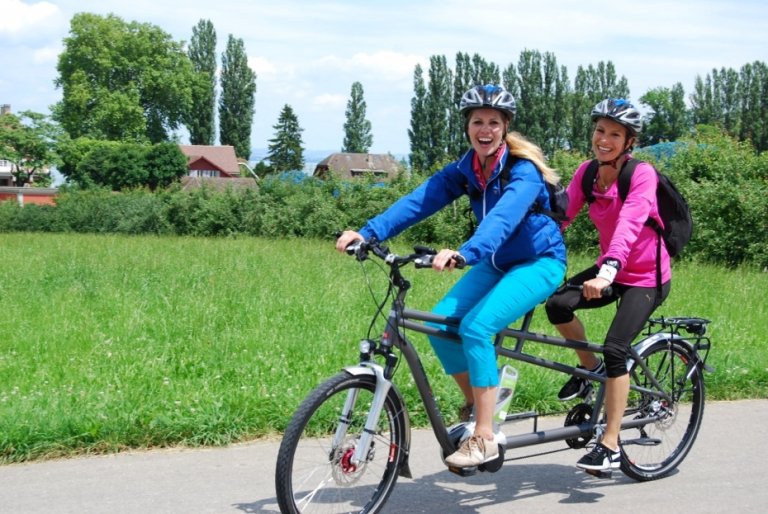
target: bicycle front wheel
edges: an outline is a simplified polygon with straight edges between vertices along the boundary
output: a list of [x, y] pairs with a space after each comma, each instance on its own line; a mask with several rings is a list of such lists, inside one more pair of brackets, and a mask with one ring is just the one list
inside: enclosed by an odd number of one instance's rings
[[[622, 471], [628, 476], [639, 481], [649, 481], [664, 477], [677, 467], [687, 455], [696, 438], [702, 421], [705, 398], [705, 389], [701, 366], [695, 365], [695, 357], [689, 347], [680, 341], [672, 340], [659, 340], [643, 351], [640, 357], [670, 399], [666, 400], [636, 391], [630, 391], [625, 419], [651, 418], [650, 422], [640, 427], [622, 431], [621, 440], [624, 457], [621, 464]], [[655, 389], [651, 379], [639, 363], [635, 362], [629, 372], [632, 384], [651, 390]]]
[[288, 425], [279, 450], [275, 477], [277, 497], [281, 512], [285, 514], [372, 513], [379, 511], [393, 489], [407, 448], [407, 424], [404, 418], [402, 401], [393, 387], [388, 394], [372, 439], [360, 462], [353, 463], [355, 447], [361, 436], [374, 397], [375, 377], [368, 375], [353, 376], [343, 371], [317, 387], [303, 402]]

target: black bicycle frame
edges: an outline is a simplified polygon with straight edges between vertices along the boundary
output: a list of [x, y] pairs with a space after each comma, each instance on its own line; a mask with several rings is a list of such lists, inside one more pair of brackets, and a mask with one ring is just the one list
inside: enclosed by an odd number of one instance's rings
[[[533, 310], [526, 315], [520, 328], [506, 328], [496, 336], [495, 343], [497, 354], [508, 358], [601, 383], [595, 398], [592, 415], [589, 422], [545, 430], [537, 430], [536, 425], [532, 432], [507, 437], [506, 449], [515, 448], [582, 437], [590, 437], [598, 423], [599, 415], [603, 405], [605, 376], [594, 373], [584, 369], [535, 356], [523, 352], [524, 343], [528, 341], [577, 350], [584, 350], [602, 354], [602, 345], [529, 332], [528, 328], [533, 314]], [[388, 341], [384, 344], [390, 344], [400, 350], [408, 365], [424, 405], [438, 443], [447, 455], [455, 450], [449, 436], [448, 431], [417, 352], [401, 328], [454, 341], [460, 343], [459, 335], [423, 323], [425, 322], [448, 326], [458, 326], [459, 320], [423, 311], [402, 308], [402, 297], [405, 293], [402, 289], [394, 301], [388, 320]], [[630, 347], [630, 357], [641, 366], [655, 389], [641, 388], [633, 384], [631, 389], [665, 399], [669, 399], [661, 389], [652, 372], [648, 369], [635, 348]], [[653, 421], [653, 417], [642, 417], [637, 419], [623, 421], [622, 429], [644, 426]], [[515, 348], [505, 348], [502, 343], [506, 338], [515, 338]], [[666, 338], [677, 338], [669, 334], [662, 334]], [[396, 331], [391, 327], [400, 327]]]

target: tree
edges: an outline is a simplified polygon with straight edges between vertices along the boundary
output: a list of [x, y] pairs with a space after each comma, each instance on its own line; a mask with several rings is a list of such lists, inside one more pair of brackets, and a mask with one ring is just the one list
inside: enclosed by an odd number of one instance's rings
[[361, 153], [367, 153], [372, 145], [373, 139], [371, 132], [371, 123], [365, 118], [366, 114], [366, 103], [363, 97], [364, 92], [361, 82], [353, 82], [351, 89], [351, 97], [347, 104], [346, 113], [346, 120], [344, 124], [345, 137], [344, 138], [342, 152]]
[[740, 116], [741, 120], [741, 131], [738, 138], [743, 141], [751, 141], [758, 153], [768, 149], [768, 67], [764, 62], [756, 61], [753, 63], [744, 65], [740, 71], [740, 83], [742, 103]]
[[459, 110], [461, 99], [464, 93], [477, 84], [473, 75], [473, 68], [470, 56], [466, 53], [459, 52], [456, 56], [456, 61], [453, 78], [453, 108], [449, 115], [449, 119], [448, 123], [449, 127], [448, 154], [451, 158], [458, 158], [467, 147], [467, 141], [465, 137], [464, 118]]
[[215, 137], [215, 126], [214, 119], [216, 104], [215, 92], [216, 78], [216, 47], [217, 37], [212, 22], [201, 19], [194, 28], [188, 52], [196, 77], [192, 92], [191, 108], [186, 122], [190, 135], [190, 143], [196, 145], [213, 145]]
[[697, 76], [693, 94], [690, 96], [692, 121], [695, 125], [708, 124], [719, 126], [728, 134], [741, 140], [750, 140], [758, 152], [768, 149], [768, 126], [765, 122], [768, 116], [768, 68], [763, 62], [757, 61], [743, 66], [739, 72], [731, 68], [718, 70], [714, 69], [703, 79]]
[[410, 151], [409, 160], [412, 170], [417, 171], [427, 171], [427, 150], [429, 146], [429, 128], [427, 123], [426, 104], [426, 88], [423, 76], [423, 70], [420, 64], [417, 64], [414, 71], [414, 96], [411, 100], [411, 126], [408, 131], [410, 146]]
[[302, 170], [304, 166], [303, 150], [301, 134], [303, 131], [299, 124], [298, 119], [293, 110], [290, 106], [286, 104], [281, 111], [278, 120], [277, 124], [272, 127], [275, 129], [275, 137], [269, 140], [268, 153], [268, 158], [273, 171], [278, 172]]
[[611, 62], [605, 63], [601, 61], [595, 68], [591, 64], [586, 68], [579, 66], [576, 74], [573, 91], [570, 97], [570, 112], [568, 113], [570, 130], [568, 147], [586, 154], [590, 152], [591, 144], [592, 122], [590, 116], [591, 109], [600, 101], [607, 98], [629, 98], [629, 90], [628, 83], [625, 77], [618, 79], [614, 66]]
[[426, 168], [430, 169], [444, 161], [448, 155], [449, 127], [449, 120], [450, 112], [453, 108], [452, 81], [452, 73], [448, 66], [445, 56], [433, 56], [430, 58], [429, 83], [425, 100], [425, 111], [429, 142], [425, 150], [426, 160]]
[[50, 184], [50, 176], [41, 176], [35, 181], [35, 176], [60, 161], [56, 152], [56, 143], [62, 136], [60, 128], [49, 121], [45, 115], [29, 111], [22, 111], [19, 116], [9, 113], [0, 116], [0, 159], [7, 160], [13, 164], [12, 174], [16, 186], [23, 186], [28, 183], [36, 182], [43, 185]]
[[221, 95], [219, 103], [220, 141], [222, 145], [230, 145], [234, 147], [236, 155], [246, 159], [250, 158], [251, 148], [250, 136], [253, 119], [256, 87], [256, 74], [249, 68], [243, 40], [229, 36], [225, 52], [222, 57], [221, 86]]
[[554, 151], [564, 146], [566, 138], [567, 114], [566, 104], [570, 89], [565, 68], [558, 68], [554, 54], [548, 52], [542, 55], [539, 51], [523, 50], [518, 61], [516, 87], [517, 112], [514, 128], [539, 145], [547, 155], [553, 155]]
[[670, 89], [661, 87], [650, 90], [640, 97], [639, 101], [650, 108], [651, 112], [645, 116], [644, 128], [640, 136], [640, 146], [652, 145], [664, 141], [675, 141], [686, 134], [689, 130], [690, 125], [683, 87], [681, 83], [677, 83]]
[[112, 14], [105, 17], [88, 13], [79, 13], [72, 18], [69, 37], [64, 39], [64, 50], [59, 56], [55, 86], [62, 88], [62, 100], [53, 107], [53, 117], [72, 138], [85, 137], [110, 140], [159, 142], [169, 140], [169, 132], [178, 128], [190, 106], [194, 76], [191, 64], [180, 43], [173, 41], [169, 35], [151, 24], [127, 23]]
[[148, 182], [149, 175], [146, 163], [146, 146], [141, 144], [110, 141], [101, 141], [92, 146], [79, 165], [78, 170], [87, 181], [85, 185], [94, 185], [108, 187], [114, 191], [145, 186]]
[[177, 144], [168, 142], [155, 144], [146, 151], [145, 162], [148, 177], [146, 185], [153, 190], [166, 187], [188, 173], [187, 159]]

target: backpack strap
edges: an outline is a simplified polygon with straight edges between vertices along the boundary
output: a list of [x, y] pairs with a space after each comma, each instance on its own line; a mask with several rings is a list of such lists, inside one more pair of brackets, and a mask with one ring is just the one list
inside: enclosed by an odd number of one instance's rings
[[[656, 232], [657, 236], [656, 269], [656, 296], [655, 301], [658, 307], [662, 292], [661, 254], [662, 229], [656, 220], [649, 216], [644, 224], [650, 227]], [[623, 166], [618, 179], [618, 192], [622, 203], [626, 200], [629, 190], [632, 176], [636, 168], [642, 161], [632, 158]]]
[[[629, 191], [631, 179], [637, 165], [642, 161], [633, 158], [626, 161], [619, 172], [618, 179], [618, 191], [619, 197], [622, 203], [625, 201]], [[591, 160], [584, 173], [581, 180], [582, 191], [588, 204], [594, 202], [593, 186], [596, 179], [599, 163], [596, 159]]]
[[632, 158], [624, 163], [618, 177], [618, 192], [622, 203], [626, 201], [630, 187], [631, 178], [636, 168], [642, 161]]
[[593, 186], [598, 171], [599, 163], [596, 159], [592, 159], [587, 167], [582, 177], [581, 185], [583, 194], [587, 202], [590, 203], [594, 202]]
[[518, 159], [510, 154], [507, 157], [505, 164], [500, 173], [499, 178], [502, 190], [509, 182], [510, 178], [511, 168]]

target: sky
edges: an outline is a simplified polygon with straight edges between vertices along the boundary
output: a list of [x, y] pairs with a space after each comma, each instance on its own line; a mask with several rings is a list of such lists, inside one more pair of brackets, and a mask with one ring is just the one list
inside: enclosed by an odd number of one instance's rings
[[345, 113], [353, 82], [361, 82], [373, 136], [372, 152], [405, 155], [409, 152], [408, 132], [415, 65], [421, 63], [426, 80], [430, 56], [444, 55], [453, 69], [457, 52], [477, 54], [503, 69], [517, 62], [523, 49], [553, 53], [559, 66], [566, 66], [571, 82], [579, 68], [611, 60], [619, 76], [627, 77], [633, 102], [650, 89], [682, 83], [687, 95], [691, 93], [696, 79], [723, 67], [736, 69], [755, 61], [768, 61], [768, 3], [764, 0], [652, 0], [644, 1], [553, 0], [490, 2], [450, 0], [217, 0], [114, 0], [66, 1], [0, 0], [0, 104], [10, 104], [13, 112], [28, 110], [44, 113], [62, 97], [55, 85], [57, 58], [69, 33], [70, 19], [77, 13], [115, 14], [127, 22], [152, 23], [179, 41], [190, 41], [193, 27], [202, 19], [211, 20], [216, 31], [219, 67], [229, 34], [243, 40], [249, 64], [257, 75], [252, 148], [266, 148], [284, 104], [290, 105], [298, 117], [304, 148], [310, 151], [340, 151], [343, 144]]

